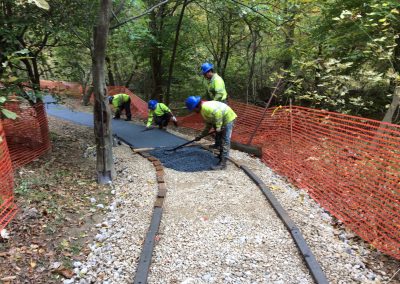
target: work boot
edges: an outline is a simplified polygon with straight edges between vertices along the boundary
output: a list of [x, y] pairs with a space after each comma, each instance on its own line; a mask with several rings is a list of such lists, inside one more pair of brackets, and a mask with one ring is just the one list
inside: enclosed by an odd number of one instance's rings
[[218, 149], [221, 147], [217, 144], [215, 143], [211, 145], [210, 148], [214, 149]]
[[131, 118], [129, 117], [124, 120], [126, 121], [131, 121]]
[[224, 156], [222, 159], [220, 159], [219, 163], [217, 165], [213, 166], [211, 166], [211, 169], [214, 170], [223, 170], [227, 168], [226, 159]]

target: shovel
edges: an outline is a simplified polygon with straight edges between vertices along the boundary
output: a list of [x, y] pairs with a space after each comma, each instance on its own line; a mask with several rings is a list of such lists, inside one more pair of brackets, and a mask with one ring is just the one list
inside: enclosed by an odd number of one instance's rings
[[[173, 152], [190, 144], [198, 140], [196, 139], [192, 139], [194, 140], [191, 140], [172, 149], [168, 149], [164, 151], [166, 152]], [[202, 136], [200, 136], [200, 140], [201, 139], [210, 135], [216, 132], [214, 131], [210, 132], [209, 133]]]

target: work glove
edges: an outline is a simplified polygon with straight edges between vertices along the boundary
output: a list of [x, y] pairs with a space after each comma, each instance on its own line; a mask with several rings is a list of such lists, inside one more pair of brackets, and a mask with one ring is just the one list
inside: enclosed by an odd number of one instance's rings
[[196, 136], [194, 140], [197, 141], [199, 141], [203, 138], [200, 136]]
[[220, 128], [216, 128], [216, 133], [221, 133], [222, 129]]
[[177, 120], [175, 116], [173, 116], [172, 118], [173, 124], [176, 126], [174, 127], [178, 127], [178, 125]]

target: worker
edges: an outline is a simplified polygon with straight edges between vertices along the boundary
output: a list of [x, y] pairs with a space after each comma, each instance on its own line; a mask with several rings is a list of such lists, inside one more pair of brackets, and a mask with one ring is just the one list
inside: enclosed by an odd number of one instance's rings
[[177, 125], [177, 120], [176, 118], [171, 111], [165, 104], [161, 103], [160, 103], [156, 100], [150, 100], [148, 103], [148, 110], [149, 108], [148, 118], [147, 122], [146, 129], [151, 129], [154, 120], [155, 124], [161, 129], [166, 128], [171, 118], [174, 123], [176, 127]]
[[227, 92], [225, 88], [225, 84], [223, 79], [216, 73], [215, 73], [213, 68], [213, 64], [206, 62], [201, 65], [201, 71], [203, 75], [208, 81], [207, 88], [207, 92], [206, 96], [208, 100], [219, 101], [225, 103], [227, 103]]
[[129, 95], [128, 94], [120, 93], [122, 94], [117, 94], [113, 96], [109, 96], [108, 99], [109, 99], [109, 103], [113, 105], [115, 112], [114, 118], [112, 119], [120, 119], [121, 112], [125, 109], [126, 119], [124, 120], [129, 121], [131, 121], [131, 99]]
[[[216, 73], [215, 73], [213, 68], [213, 64], [206, 62], [201, 65], [201, 71], [204, 77], [208, 80], [206, 96], [208, 100], [215, 101], [219, 101], [227, 104], [227, 92], [225, 88], [225, 84], [223, 79]], [[218, 149], [222, 146], [218, 143], [222, 140], [216, 136], [215, 143], [211, 147], [215, 149]]]
[[201, 114], [205, 122], [205, 126], [200, 136], [196, 136], [195, 140], [198, 141], [205, 135], [209, 133], [210, 130], [213, 126], [216, 130], [218, 139], [221, 140], [219, 150], [220, 150], [219, 157], [219, 161], [217, 165], [210, 167], [214, 170], [221, 170], [226, 169], [226, 163], [229, 156], [231, 137], [235, 120], [237, 116], [235, 112], [226, 104], [218, 101], [201, 101], [200, 96], [189, 96], [185, 102], [186, 106], [190, 111], [194, 111]]

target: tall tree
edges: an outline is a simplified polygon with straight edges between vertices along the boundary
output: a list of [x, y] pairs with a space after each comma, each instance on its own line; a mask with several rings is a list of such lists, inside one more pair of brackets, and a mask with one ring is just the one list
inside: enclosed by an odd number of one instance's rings
[[107, 99], [107, 89], [105, 81], [105, 63], [107, 40], [110, 22], [110, 18], [112, 7], [112, 0], [101, 0], [97, 24], [94, 28], [93, 77], [94, 93], [95, 97], [94, 112], [94, 128], [96, 141], [97, 165], [97, 172], [98, 182], [101, 184], [106, 184], [111, 182], [115, 172], [113, 161], [112, 148], [111, 111]]
[[165, 99], [166, 104], [169, 105], [170, 101], [170, 91], [172, 80], [173, 70], [175, 62], [176, 53], [178, 45], [180, 32], [183, 18], [186, 7], [190, 1], [188, 0], [184, 0], [182, 4], [182, 6], [177, 25], [176, 27], [175, 38], [173, 45], [172, 53], [170, 62], [169, 67], [167, 86], [166, 92]]

